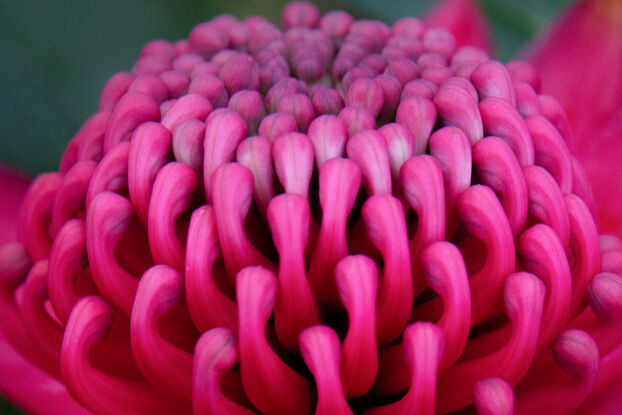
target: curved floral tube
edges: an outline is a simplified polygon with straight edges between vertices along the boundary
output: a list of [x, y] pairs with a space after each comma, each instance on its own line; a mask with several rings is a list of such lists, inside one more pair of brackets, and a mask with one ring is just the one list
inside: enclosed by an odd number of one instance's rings
[[121, 193], [125, 191], [128, 187], [128, 160], [130, 147], [131, 145], [129, 141], [123, 141], [108, 151], [96, 168], [91, 179], [87, 190], [86, 199], [86, 206], [89, 207], [94, 198], [100, 193], [106, 191]]
[[242, 381], [251, 401], [261, 411], [267, 413], [311, 413], [313, 406], [311, 385], [306, 379], [284, 363], [270, 347], [265, 336], [265, 328], [276, 299], [277, 283], [275, 276], [269, 270], [256, 266], [245, 268], [239, 272], [236, 279], [240, 334], [239, 339], [240, 358]]
[[[110, 116], [110, 111], [101, 110], [89, 118], [68, 144], [59, 165], [59, 172], [66, 173], [76, 162], [90, 160], [97, 161], [101, 160], [103, 153], [103, 142], [107, 124]], [[112, 81], [117, 76], [113, 76], [110, 81]], [[122, 72], [117, 75], [122, 75]], [[121, 91], [122, 94], [126, 91]], [[129, 73], [128, 75], [133, 78]]]
[[474, 404], [478, 414], [487, 415], [512, 415], [514, 412], [514, 394], [511, 385], [502, 378], [494, 377], [483, 379], [477, 382], [474, 387]]
[[[572, 412], [585, 398], [589, 392], [595, 380], [599, 364], [598, 348], [593, 339], [585, 332], [578, 330], [566, 330], [558, 337], [553, 346], [553, 355], [556, 362], [563, 370], [569, 374], [562, 382], [525, 390], [518, 389], [516, 393], [516, 406], [515, 410], [516, 414], [529, 413], [538, 410], [545, 409], [551, 413], [561, 414]], [[530, 379], [525, 379], [526, 384]]]
[[406, 200], [412, 209], [416, 211], [418, 218], [416, 232], [410, 242], [410, 252], [414, 291], [416, 296], [424, 289], [424, 283], [421, 277], [420, 265], [418, 259], [421, 251], [429, 244], [443, 239], [445, 234], [445, 196], [440, 165], [432, 156], [422, 155], [411, 158], [402, 166], [400, 174]]
[[601, 270], [606, 271], [603, 261], [606, 256], [603, 252], [601, 259], [597, 228], [587, 206], [583, 200], [575, 195], [566, 195], [564, 199], [570, 222], [570, 240], [569, 244], [573, 257], [573, 262], [571, 267], [572, 283], [572, 293], [570, 317], [577, 315], [586, 302], [585, 292], [588, 285], [599, 272]]
[[473, 164], [482, 183], [488, 186], [501, 195], [500, 199], [514, 236], [517, 236], [526, 224], [528, 208], [528, 191], [525, 176], [516, 157], [508, 145], [502, 140], [496, 137], [488, 137], [473, 146]]
[[544, 282], [546, 286], [546, 297], [544, 307], [544, 314], [548, 317], [542, 321], [538, 341], [538, 352], [552, 340], [567, 322], [570, 310], [571, 290], [571, 279], [569, 266], [561, 242], [552, 229], [546, 225], [538, 224], [525, 231], [517, 242], [517, 250], [520, 261], [527, 270], [539, 276]]
[[341, 375], [344, 391], [347, 397], [359, 396], [365, 394], [371, 387], [377, 374], [378, 364], [376, 329], [376, 302], [378, 290], [378, 273], [375, 265], [370, 258], [360, 255], [348, 256], [339, 261], [335, 269], [335, 277], [341, 300], [348, 313], [348, 332], [342, 344], [342, 354]]
[[164, 397], [145, 381], [128, 380], [111, 375], [93, 367], [90, 363], [88, 357], [89, 349], [106, 335], [113, 323], [114, 311], [104, 300], [96, 296], [88, 296], [82, 298], [73, 309], [64, 334], [61, 352], [61, 370], [66, 386], [80, 403], [94, 412], [107, 413], [132, 414], [144, 413], [145, 410], [155, 414], [161, 414], [177, 411], [187, 412], [179, 404]]
[[471, 317], [472, 325], [482, 322], [487, 318], [489, 313], [496, 308], [502, 294], [504, 281], [515, 267], [514, 243], [509, 223], [500, 203], [490, 188], [480, 185], [471, 187], [462, 193], [457, 205], [458, 214], [467, 231], [484, 243], [487, 250], [485, 264], [470, 277], [470, 286], [472, 309]]
[[347, 140], [347, 132], [344, 122], [339, 118], [333, 115], [323, 115], [314, 119], [311, 123], [308, 130], [308, 136], [314, 147], [314, 156], [318, 170], [328, 159], [344, 156], [345, 144]]
[[472, 403], [472, 389], [478, 379], [494, 376], [503, 378], [514, 386], [526, 373], [535, 353], [537, 339], [526, 334], [539, 328], [544, 315], [543, 311], [545, 288], [541, 281], [531, 274], [527, 273], [515, 273], [508, 277], [505, 284], [504, 297], [506, 309], [512, 325], [512, 334], [507, 343], [497, 351], [479, 359], [467, 361], [454, 366], [439, 376], [438, 395], [447, 399], [437, 399], [437, 410], [442, 413], [446, 413], [462, 406], [466, 403]]
[[365, 186], [369, 195], [387, 194], [391, 194], [391, 178], [389, 158], [386, 141], [381, 134], [375, 131], [365, 130], [355, 134], [348, 139], [346, 146], [346, 150], [348, 157], [358, 165], [362, 173]]
[[276, 174], [283, 187], [287, 193], [299, 194], [308, 199], [308, 190], [313, 168], [313, 147], [308, 137], [303, 134], [297, 133], [289, 133], [280, 136], [274, 140], [272, 147], [272, 153]]
[[532, 139], [523, 119], [511, 103], [504, 99], [496, 96], [492, 96], [482, 100], [479, 104], [479, 108], [484, 126], [484, 130], [487, 135], [497, 136], [505, 141], [510, 147], [523, 167], [534, 165], [534, 149]]
[[129, 91], [122, 96], [114, 107], [107, 125], [105, 136], [103, 143], [103, 149], [105, 154], [122, 142], [128, 140], [131, 133], [135, 128], [144, 122], [149, 121], [156, 121], [160, 119], [160, 109], [158, 103], [150, 96], [140, 92]]
[[446, 127], [435, 131], [430, 137], [429, 145], [430, 153], [439, 163], [441, 167], [445, 191], [446, 223], [446, 238], [450, 238], [455, 232], [458, 226], [458, 220], [456, 210], [456, 205], [459, 195], [470, 186], [472, 171], [472, 150], [468, 138], [464, 132], [458, 128]]
[[60, 378], [60, 351], [63, 335], [63, 327], [49, 315], [45, 309], [45, 302], [47, 299], [47, 280], [48, 260], [41, 260], [32, 266], [23, 285], [23, 295], [20, 306], [23, 324], [42, 358], [52, 363], [56, 370], [55, 377]]
[[25, 194], [23, 204], [24, 208], [20, 211], [17, 229], [18, 235], [18, 240], [26, 246], [30, 255], [34, 261], [48, 257], [52, 244], [52, 239], [48, 233], [48, 229], [52, 215], [52, 210], [55, 197], [62, 184], [62, 179], [59, 173], [49, 173], [39, 176]]
[[296, 122], [295, 118], [291, 114], [278, 112], [273, 112], [263, 118], [258, 128], [258, 135], [267, 138], [272, 142], [278, 137], [284, 134], [297, 131]]
[[469, 139], [471, 144], [474, 144], [482, 138], [484, 134], [482, 120], [478, 106], [477, 94], [472, 85], [468, 82], [460, 82], [461, 78], [450, 78], [442, 83], [438, 91], [434, 96], [434, 103], [438, 110], [438, 114], [445, 125], [458, 128], [466, 134]]
[[338, 414], [354, 414], [346, 401], [340, 378], [340, 371], [341, 361], [339, 337], [329, 326], [317, 325], [304, 329], [300, 334], [300, 344], [302, 356], [314, 377], [317, 387], [318, 399], [315, 414], [319, 415]]
[[215, 327], [225, 327], [237, 332], [238, 319], [236, 303], [219, 288], [223, 281], [227, 281], [221, 270], [215, 269], [214, 263], [220, 255], [216, 225], [213, 208], [209, 206], [202, 206], [193, 213], [189, 227], [187, 243], [185, 278], [185, 287], [189, 313], [196, 327], [202, 332]]
[[223, 109], [220, 109], [210, 114], [206, 122], [204, 146], [204, 156], [203, 160], [204, 166], [203, 173], [206, 198], [210, 204], [212, 201], [212, 176], [217, 169], [224, 163], [232, 161], [237, 147], [240, 142], [246, 135], [246, 126], [244, 120], [235, 112]]
[[382, 253], [384, 262], [384, 270], [379, 283], [377, 306], [376, 324], [378, 341], [382, 345], [390, 343], [404, 328], [408, 319], [412, 305], [412, 280], [406, 227], [401, 205], [397, 199], [389, 196], [377, 195], [368, 199], [362, 208], [362, 213], [370, 239]]
[[406, 395], [399, 401], [380, 407], [374, 408], [364, 413], [374, 415], [401, 413], [410, 413], [433, 414], [437, 389], [436, 380], [439, 362], [443, 352], [443, 337], [442, 330], [432, 323], [418, 322], [407, 327], [404, 333], [403, 353], [410, 370], [410, 386]]
[[252, 171], [254, 180], [253, 193], [254, 198], [259, 210], [264, 215], [269, 202], [275, 194], [273, 179], [274, 179], [274, 170], [272, 154], [272, 144], [270, 140], [263, 136], [249, 137], [242, 141], [238, 147], [236, 158], [237, 162]]
[[172, 140], [172, 148], [176, 160], [186, 164], [198, 173], [202, 170], [203, 141], [205, 130], [205, 122], [195, 119], [190, 119], [177, 127], [173, 133]]
[[278, 289], [281, 294], [276, 302], [274, 314], [276, 332], [282, 345], [289, 349], [297, 349], [299, 337], [302, 329], [320, 323], [320, 312], [308, 282], [305, 267], [305, 248], [308, 242], [310, 219], [310, 209], [306, 198], [295, 194], [285, 193], [272, 199], [269, 205], [267, 214], [274, 241], [279, 255]]
[[126, 315], [130, 316], [135, 294], [139, 280], [120, 265], [115, 256], [115, 246], [123, 233], [127, 229], [132, 210], [130, 202], [121, 196], [111, 192], [101, 192], [91, 203], [86, 223], [87, 250], [89, 261], [92, 265], [93, 280], [100, 293]]
[[543, 168], [538, 166], [532, 166], [524, 169], [524, 175], [527, 186], [529, 206], [529, 213], [537, 221], [545, 224], [551, 227], [559, 239], [564, 249], [567, 249], [570, 235], [570, 227], [569, 220], [561, 190], [552, 175]]
[[135, 131], [130, 142], [130, 147], [128, 157], [128, 187], [130, 198], [135, 209], [138, 217], [143, 224], [147, 224], [147, 219], [153, 186], [157, 173], [165, 165], [171, 146], [171, 134], [165, 127], [158, 123], [149, 122], [142, 124]]
[[[454, 245], [443, 241], [429, 245], [422, 253], [422, 264], [423, 274], [430, 288], [440, 295], [443, 305], [443, 311], [442, 315], [436, 324], [443, 330], [445, 342], [443, 354], [438, 369], [440, 373], [453, 365], [461, 354], [467, 342], [471, 321], [471, 299], [468, 281], [468, 276], [461, 253]], [[438, 307], [438, 299], [413, 309], [413, 317], [420, 319], [427, 320], [431, 309]]]
[[437, 111], [435, 105], [429, 99], [417, 97], [413, 97], [402, 101], [398, 107], [396, 117], [396, 122], [404, 126], [412, 133], [414, 140], [414, 154], [419, 155], [426, 151], [430, 135], [437, 118]]
[[172, 134], [179, 126], [192, 119], [205, 120], [212, 110], [211, 102], [200, 95], [194, 94], [187, 94], [176, 100], [174, 104], [170, 107], [166, 113], [162, 118], [161, 125], [168, 129]]
[[233, 367], [238, 361], [238, 353], [237, 342], [232, 332], [225, 328], [215, 328], [207, 331], [203, 334], [197, 343], [194, 355], [192, 392], [194, 412], [198, 414], [210, 414], [225, 413], [235, 415], [251, 415], [256, 413], [226, 396], [221, 387], [221, 378], [230, 373]]
[[552, 124], [543, 117], [535, 116], [527, 117], [525, 122], [534, 144], [535, 159], [536, 163], [549, 171], [555, 178], [560, 188], [563, 193], [568, 193], [572, 191], [573, 181], [573, 172], [570, 152], [564, 143], [562, 136]]
[[83, 220], [73, 219], [64, 224], [57, 234], [50, 254], [47, 274], [49, 299], [56, 316], [65, 325], [71, 311], [81, 294], [87, 293], [92, 294], [96, 293], [91, 277], [85, 268], [89, 265], [88, 261], [86, 243], [86, 226]]
[[[178, 219], [191, 204], [193, 195], [197, 187], [197, 177], [195, 172], [184, 163], [173, 162], [162, 167], [156, 176], [149, 205], [148, 224], [149, 243], [156, 263], [169, 265], [179, 270], [183, 270], [184, 264], [185, 248], [183, 244], [186, 238], [185, 231], [179, 227]], [[182, 224], [184, 228], [188, 224]]]
[[64, 223], [85, 211], [85, 205], [87, 189], [97, 164], [90, 160], [76, 163], [67, 172], [60, 187], [55, 195], [52, 210], [51, 233], [54, 237]]
[[191, 400], [193, 355], [177, 345], [183, 343], [194, 343], [192, 332], [188, 333], [181, 322], [176, 321], [172, 329], [177, 344], [172, 343], [162, 337], [158, 330], [159, 320], [177, 304], [181, 301], [183, 293], [183, 278], [177, 271], [167, 265], [156, 265], [145, 272], [139, 284], [132, 312], [130, 323], [130, 331], [133, 353], [141, 371], [150, 382], [159, 389], [183, 402]]
[[[212, 180], [212, 187], [215, 191], [216, 196], [213, 201], [214, 211], [219, 240], [220, 248], [229, 277], [233, 279], [239, 270], [249, 265], [262, 265], [269, 268], [275, 267], [269, 260], [252, 245], [244, 229], [244, 220], [251, 206], [253, 180], [251, 171], [237, 163], [229, 163], [223, 165], [215, 171]], [[235, 188], [238, 192], [225, 192], [229, 188]]]
[[333, 274], [334, 267], [339, 260], [348, 254], [346, 238], [347, 217], [352, 209], [362, 181], [362, 174], [356, 163], [347, 159], [335, 158], [324, 163], [320, 169], [319, 176], [319, 202], [323, 212], [321, 227], [313, 257], [310, 262], [308, 275], [309, 283], [321, 307], [329, 304], [333, 307], [339, 304]]
[[384, 138], [386, 143], [391, 173], [392, 182], [396, 193], [401, 186], [400, 179], [400, 170], [402, 166], [408, 159], [412, 157], [414, 150], [414, 139], [409, 131], [401, 125], [396, 123], [387, 123], [377, 130]]

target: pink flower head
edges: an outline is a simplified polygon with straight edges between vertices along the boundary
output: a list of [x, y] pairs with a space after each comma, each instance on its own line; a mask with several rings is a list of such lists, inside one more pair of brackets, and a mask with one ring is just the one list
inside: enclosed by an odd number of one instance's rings
[[[473, 1], [444, 1], [427, 22], [405, 17], [391, 26], [372, 20], [356, 21], [344, 11], [322, 14], [312, 3], [292, 2], [283, 9], [281, 30], [263, 18], [220, 16], [196, 26], [183, 42], [154, 41], [144, 46], [132, 71], [114, 75], [104, 88], [98, 110], [69, 142], [58, 172], [39, 175], [26, 192], [14, 235], [0, 249], [1, 327], [9, 342], [0, 342], [17, 359], [28, 359], [33, 393], [50, 401], [48, 407], [27, 400], [27, 385], [2, 386], [2, 392], [32, 413], [168, 414], [172, 413], [241, 414], [425, 414], [473, 411], [482, 414], [547, 413], [567, 414], [598, 407], [596, 402], [620, 385], [622, 377], [622, 243], [615, 235], [599, 235], [588, 174], [568, 146], [572, 131], [559, 102], [543, 94], [536, 69], [524, 62], [502, 63], [489, 58], [487, 36]], [[442, 10], [457, 7], [476, 20], [468, 27], [460, 15]]]

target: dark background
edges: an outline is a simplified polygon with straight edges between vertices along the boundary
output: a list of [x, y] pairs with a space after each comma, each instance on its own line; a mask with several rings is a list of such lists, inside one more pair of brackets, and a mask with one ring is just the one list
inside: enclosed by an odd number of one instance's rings
[[[0, 0], [0, 162], [32, 176], [43, 171], [56, 170], [64, 147], [86, 118], [96, 110], [101, 89], [108, 78], [117, 71], [130, 70], [142, 45], [151, 40], [159, 38], [174, 40], [186, 37], [193, 26], [218, 14], [228, 13], [241, 17], [260, 13], [276, 23], [280, 22], [280, 10], [287, 1], [277, 0], [260, 1], [244, 0], [211, 1], [207, 0], [105, 0]], [[480, 0], [492, 26], [496, 42], [496, 56], [505, 62], [515, 56], [571, 0]], [[431, 0], [320, 0], [315, 2], [323, 13], [334, 8], [346, 10], [356, 18], [375, 18], [390, 23], [401, 17], [422, 15], [429, 7]], [[0, 414], [19, 414], [0, 398]]]

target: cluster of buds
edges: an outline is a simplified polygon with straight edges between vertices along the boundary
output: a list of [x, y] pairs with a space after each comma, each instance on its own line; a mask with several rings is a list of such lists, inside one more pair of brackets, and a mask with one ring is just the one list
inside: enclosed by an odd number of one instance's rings
[[554, 98], [542, 94], [536, 72], [526, 62], [499, 63], [475, 46], [457, 47], [451, 32], [406, 17], [389, 26], [379, 21], [355, 20], [344, 11], [321, 13], [310, 3], [293, 2], [282, 11], [282, 31], [262, 17], [219, 16], [194, 28], [186, 41], [153, 41], [143, 47], [132, 71], [115, 74], [104, 87], [98, 110], [69, 143], [57, 172], [40, 175], [29, 188], [20, 213], [18, 241], [0, 249], [0, 289], [5, 302], [1, 324], [10, 341], [33, 362], [61, 382], [80, 404], [97, 414], [249, 414], [448, 413], [468, 407], [482, 414], [571, 413], [593, 392], [607, 385], [622, 366], [622, 244], [615, 237], [599, 236], [594, 219], [594, 203], [587, 177], [564, 143], [572, 135], [565, 113]]

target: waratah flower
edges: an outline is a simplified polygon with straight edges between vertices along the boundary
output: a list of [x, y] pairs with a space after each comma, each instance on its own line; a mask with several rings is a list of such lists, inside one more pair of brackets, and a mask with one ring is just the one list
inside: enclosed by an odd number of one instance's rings
[[293, 2], [283, 9], [281, 30], [262, 17], [219, 16], [196, 26], [186, 39], [172, 43], [161, 39], [144, 45], [132, 70], [114, 75], [103, 88], [98, 110], [69, 142], [58, 171], [38, 176], [27, 191], [18, 217], [17, 240], [0, 248], [1, 326], [9, 342], [36, 367], [27, 376], [38, 399], [27, 403], [28, 384], [3, 392], [33, 413], [161, 414], [180, 413], [215, 414], [433, 414], [465, 410], [485, 414], [571, 413], [616, 390], [622, 382], [622, 243], [615, 236], [598, 234], [591, 186], [580, 163], [567, 146], [569, 123], [558, 101], [541, 93], [541, 81], [529, 63], [498, 63], [481, 47], [464, 45], [449, 30], [409, 17], [390, 25], [370, 20], [356, 21], [344, 11], [321, 13], [311, 3]]

